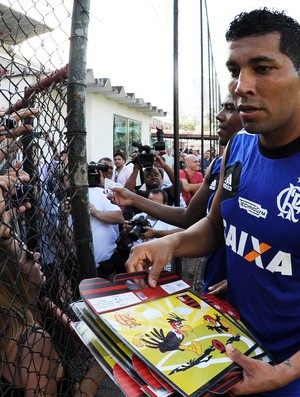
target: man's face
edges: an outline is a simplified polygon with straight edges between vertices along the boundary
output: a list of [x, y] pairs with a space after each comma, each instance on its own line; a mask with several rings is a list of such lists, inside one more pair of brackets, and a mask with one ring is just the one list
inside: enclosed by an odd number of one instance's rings
[[121, 157], [123, 156], [118, 155], [114, 157], [114, 162], [117, 169], [122, 168], [124, 166], [125, 162], [125, 160]]
[[218, 123], [218, 127], [217, 134], [219, 135], [219, 139], [220, 145], [225, 146], [233, 135], [235, 133], [243, 128], [241, 120], [237, 111], [231, 95], [228, 94], [223, 101], [221, 105], [221, 108], [219, 112], [216, 116]]
[[194, 155], [188, 155], [188, 156], [186, 160], [186, 167], [193, 171], [199, 171], [200, 169], [198, 158]]
[[101, 171], [101, 173], [100, 175], [104, 178], [112, 179], [113, 171], [113, 165], [112, 161], [105, 160], [101, 160], [101, 164], [104, 164], [108, 166], [108, 171]]
[[298, 132], [300, 105], [300, 80], [299, 75], [290, 58], [280, 52], [279, 47], [280, 37], [279, 33], [269, 33], [261, 36], [249, 36], [229, 43], [229, 56], [226, 64], [231, 76], [229, 90], [235, 103], [244, 127], [249, 133], [259, 133], [263, 144], [268, 147], [283, 146], [300, 136]]
[[148, 189], [160, 188], [162, 184], [162, 177], [160, 173], [156, 168], [151, 168], [153, 169], [149, 169], [145, 170], [145, 172], [144, 177], [145, 177], [144, 181], [147, 188]]
[[154, 194], [150, 192], [148, 198], [150, 200], [160, 204], [165, 204], [164, 202], [164, 198], [162, 193], [159, 192], [159, 193]]

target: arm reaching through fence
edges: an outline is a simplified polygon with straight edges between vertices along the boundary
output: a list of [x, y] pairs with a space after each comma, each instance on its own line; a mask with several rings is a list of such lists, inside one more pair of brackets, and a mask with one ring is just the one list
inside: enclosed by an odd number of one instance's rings
[[35, 118], [39, 115], [39, 110], [35, 108], [25, 108], [15, 112], [11, 114], [7, 114], [5, 109], [2, 108], [0, 111], [0, 142], [2, 142], [6, 137], [11, 138], [16, 138], [22, 135], [26, 132], [34, 130], [32, 124], [27, 124], [26, 121], [27, 120]]
[[20, 168], [22, 164], [21, 162], [15, 164], [15, 168], [10, 168], [6, 174], [0, 176], [0, 228], [0, 238], [7, 238], [11, 235], [11, 231], [10, 224], [13, 218], [16, 213], [22, 213], [30, 208], [30, 203], [26, 202], [22, 203], [21, 207], [11, 207], [7, 199], [8, 195], [13, 195], [15, 191], [16, 186], [29, 181], [29, 175], [24, 171]]

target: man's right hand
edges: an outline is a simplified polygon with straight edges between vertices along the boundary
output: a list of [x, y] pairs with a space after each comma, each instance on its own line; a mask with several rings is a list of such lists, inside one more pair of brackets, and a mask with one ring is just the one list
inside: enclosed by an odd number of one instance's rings
[[150, 287], [156, 287], [159, 276], [165, 265], [170, 262], [173, 256], [173, 250], [172, 245], [169, 240], [170, 240], [169, 236], [168, 236], [145, 243], [136, 246], [131, 249], [131, 254], [125, 264], [126, 271], [129, 273], [135, 272], [146, 271], [151, 267], [151, 269], [148, 278], [148, 282]]

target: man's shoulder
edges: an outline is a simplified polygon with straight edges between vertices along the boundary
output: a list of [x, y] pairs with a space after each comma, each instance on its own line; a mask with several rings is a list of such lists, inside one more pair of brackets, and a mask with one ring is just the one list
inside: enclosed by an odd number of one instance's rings
[[192, 179], [193, 183], [199, 183], [203, 182], [203, 176], [201, 172], [197, 171], [193, 176], [191, 179]]
[[186, 169], [180, 169], [179, 172], [180, 178], [188, 179], [187, 178], [187, 174], [185, 170]]
[[123, 172], [128, 175], [131, 175], [133, 170], [133, 165], [132, 163], [128, 165], [126, 164], [123, 168]]
[[90, 193], [93, 194], [99, 194], [104, 192], [104, 188], [103, 188], [99, 186], [94, 186], [96, 187], [89, 187], [88, 189], [89, 195]]
[[133, 171], [134, 165], [135, 164], [131, 161], [127, 163], [126, 162], [125, 166], [127, 170]]
[[104, 192], [104, 189], [101, 187], [89, 187], [88, 190], [89, 200], [92, 201], [93, 199], [102, 200], [100, 199], [107, 200], [108, 200]]

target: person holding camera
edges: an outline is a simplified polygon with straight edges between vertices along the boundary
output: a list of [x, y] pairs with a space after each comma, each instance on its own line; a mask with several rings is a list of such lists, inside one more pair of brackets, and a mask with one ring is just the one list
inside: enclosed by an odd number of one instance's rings
[[97, 274], [99, 277], [111, 279], [114, 274], [117, 258], [115, 252], [116, 246], [116, 241], [119, 236], [119, 225], [123, 224], [124, 220], [122, 210], [116, 205], [112, 204], [104, 193], [104, 188], [99, 186], [104, 183], [102, 171], [108, 171], [108, 166], [105, 164], [91, 162], [88, 167], [88, 178], [89, 186], [88, 190], [89, 198], [89, 208], [91, 219], [91, 226]]
[[[143, 168], [138, 159], [139, 154], [137, 154], [134, 161], [134, 166], [133, 171], [131, 175], [127, 181], [124, 187], [133, 192], [143, 197], [148, 198], [149, 193], [152, 189], [161, 188], [166, 192], [168, 197], [167, 204], [172, 206], [174, 203], [174, 172], [164, 161], [160, 155], [156, 154], [153, 158], [153, 165]], [[126, 214], [125, 216], [127, 220], [132, 218], [133, 215], [139, 211], [133, 207], [132, 207], [130, 211], [126, 208]], [[143, 184], [139, 186], [136, 186], [136, 181], [139, 171], [143, 169]], [[171, 181], [171, 185], [165, 186], [163, 184], [163, 179], [164, 173], [165, 171]]]
[[[148, 225], [144, 225], [140, 233], [139, 239], [132, 245], [136, 245], [154, 238], [159, 238], [172, 233], [184, 230], [173, 225], [169, 224], [146, 213], [143, 212], [135, 215], [134, 219], [139, 219], [144, 216], [148, 221]], [[148, 197], [149, 200], [163, 205], [168, 205], [168, 197], [164, 189], [152, 189], [149, 194]]]
[[113, 162], [111, 158], [107, 157], [102, 157], [98, 162], [98, 164], [102, 164], [107, 166], [105, 170], [104, 168], [101, 172], [100, 185], [102, 187], [104, 187], [104, 180], [105, 178], [113, 180], [113, 171], [114, 167], [113, 166]]
[[[117, 242], [117, 250], [122, 256], [122, 264], [124, 265], [129, 256], [130, 249], [135, 246], [147, 241], [157, 238], [163, 237], [170, 234], [184, 230], [182, 229], [151, 216], [145, 212], [137, 213], [126, 225]], [[157, 188], [151, 190], [148, 197], [149, 200], [163, 205], [167, 205], [168, 196], [164, 189]], [[166, 265], [165, 270], [171, 270], [171, 263]], [[123, 267], [123, 272], [126, 272], [125, 267]]]

